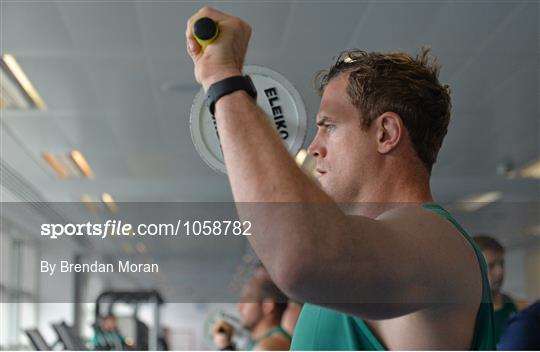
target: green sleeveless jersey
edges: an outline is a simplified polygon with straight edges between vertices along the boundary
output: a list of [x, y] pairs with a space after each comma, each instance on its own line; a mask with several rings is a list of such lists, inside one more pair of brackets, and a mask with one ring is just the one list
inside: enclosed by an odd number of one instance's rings
[[245, 350], [248, 351], [252, 351], [258, 343], [262, 341], [262, 340], [275, 334], [280, 334], [282, 335], [289, 340], [291, 340], [291, 338], [290, 334], [285, 331], [281, 326], [276, 326], [276, 327], [268, 331], [260, 337], [255, 340], [250, 341], [250, 343], [246, 346]]
[[[296, 326], [292, 341], [291, 350], [382, 350], [386, 349], [362, 319], [322, 307], [305, 303]], [[471, 350], [495, 350], [493, 310], [490, 288], [487, 273], [487, 266], [480, 250], [468, 234], [446, 210], [436, 203], [423, 204], [424, 208], [431, 210], [445, 218], [452, 223], [473, 247], [480, 266], [482, 279], [482, 300], [476, 318], [474, 333]]]

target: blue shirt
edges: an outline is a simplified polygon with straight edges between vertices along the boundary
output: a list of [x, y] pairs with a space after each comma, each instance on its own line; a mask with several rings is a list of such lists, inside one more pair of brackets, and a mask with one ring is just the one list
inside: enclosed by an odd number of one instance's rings
[[540, 350], [540, 301], [537, 301], [524, 310], [516, 314], [509, 319], [506, 330], [502, 336], [497, 347], [498, 350]]

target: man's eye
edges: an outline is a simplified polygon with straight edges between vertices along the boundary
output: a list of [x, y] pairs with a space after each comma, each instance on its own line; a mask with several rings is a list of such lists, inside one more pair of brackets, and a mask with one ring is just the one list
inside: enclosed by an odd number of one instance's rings
[[326, 130], [327, 130], [331, 131], [335, 129], [335, 125], [327, 124], [324, 125], [324, 126]]

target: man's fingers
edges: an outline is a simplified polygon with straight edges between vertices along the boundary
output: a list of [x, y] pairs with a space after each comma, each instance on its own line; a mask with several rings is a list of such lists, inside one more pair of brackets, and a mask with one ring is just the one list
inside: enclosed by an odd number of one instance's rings
[[201, 48], [199, 44], [196, 40], [192, 31], [192, 24], [194, 20], [199, 17], [193, 16], [187, 21], [185, 34], [186, 40], [186, 48], [193, 61], [195, 61], [196, 57], [200, 54]]
[[[193, 33], [192, 32], [193, 28], [192, 28], [194, 23], [199, 19], [204, 17], [208, 17], [210, 18], [217, 23], [218, 23], [226, 18], [230, 16], [209, 7], [203, 7], [194, 15], [189, 18], [187, 22], [187, 28], [186, 33]], [[187, 34], [186, 35], [187, 38]]]
[[187, 38], [187, 48], [188, 52], [194, 61], [199, 54], [201, 50], [201, 48], [199, 44], [194, 38], [195, 37], [191, 36]]
[[213, 19], [214, 21], [218, 22], [230, 16], [222, 12], [210, 7], [205, 6], [200, 9], [194, 17], [198, 18], [203, 17], [209, 17]]
[[219, 330], [223, 329], [224, 322], [223, 321], [219, 321], [215, 323], [213, 327], [213, 332], [214, 334], [219, 333], [223, 333]]
[[228, 16], [223, 13], [208, 7], [203, 7], [194, 15], [189, 18], [186, 24], [186, 30], [185, 34], [190, 54], [193, 53], [196, 55], [200, 52], [200, 46], [197, 44], [195, 47], [192, 43], [192, 41], [196, 41], [194, 37], [193, 30], [193, 26], [195, 22], [199, 19], [204, 17], [208, 17], [215, 21], [216, 23]]
[[232, 335], [233, 329], [233, 327], [225, 321], [221, 320], [221, 321], [216, 322], [213, 327], [212, 330], [214, 334], [223, 334]]

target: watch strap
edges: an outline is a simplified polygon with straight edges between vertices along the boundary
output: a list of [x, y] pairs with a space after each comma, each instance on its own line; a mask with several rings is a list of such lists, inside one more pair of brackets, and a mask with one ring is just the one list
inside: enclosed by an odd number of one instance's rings
[[207, 103], [209, 107], [210, 112], [214, 117], [215, 109], [215, 105], [218, 100], [222, 97], [226, 95], [230, 94], [238, 90], [245, 90], [253, 99], [257, 99], [257, 92], [251, 78], [247, 75], [244, 76], [235, 76], [227, 78], [212, 84], [206, 93]]

